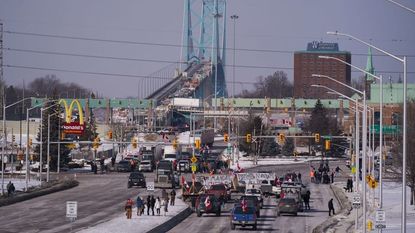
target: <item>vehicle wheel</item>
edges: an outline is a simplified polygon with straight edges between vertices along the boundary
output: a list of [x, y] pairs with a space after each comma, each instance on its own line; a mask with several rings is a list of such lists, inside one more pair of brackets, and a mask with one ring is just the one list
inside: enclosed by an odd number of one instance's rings
[[236, 227], [234, 223], [233, 225], [231, 222], [231, 229], [234, 230], [235, 230]]
[[256, 223], [253, 227], [253, 230], [257, 230], [257, 225]]
[[202, 215], [202, 213], [198, 211], [197, 213], [197, 217], [201, 217]]

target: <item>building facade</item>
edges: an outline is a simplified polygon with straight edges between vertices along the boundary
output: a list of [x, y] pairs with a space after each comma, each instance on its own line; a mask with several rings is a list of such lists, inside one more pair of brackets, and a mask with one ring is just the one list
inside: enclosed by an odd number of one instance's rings
[[329, 56], [338, 58], [348, 63], [351, 63], [351, 53], [346, 51], [339, 51], [339, 47], [337, 43], [310, 42], [312, 43], [308, 43], [306, 51], [298, 51], [294, 53], [294, 98], [321, 99], [325, 99], [336, 98], [336, 96], [327, 93], [327, 91], [321, 88], [311, 87], [311, 85], [316, 84], [323, 85], [345, 94], [351, 93], [348, 88], [326, 78], [312, 77], [312, 74], [326, 75], [348, 85], [351, 85], [351, 67], [333, 59], [323, 59], [318, 56]]

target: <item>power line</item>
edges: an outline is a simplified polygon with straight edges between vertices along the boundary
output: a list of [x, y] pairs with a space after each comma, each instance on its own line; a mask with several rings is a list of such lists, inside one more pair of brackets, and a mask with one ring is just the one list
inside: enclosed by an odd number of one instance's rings
[[[33, 36], [42, 37], [56, 38], [63, 39], [80, 40], [91, 41], [104, 42], [124, 44], [143, 45], [150, 46], [171, 47], [182, 48], [186, 46], [175, 44], [165, 43], [143, 42], [123, 40], [116, 40], [96, 38], [85, 37], [71, 36], [51, 34], [46, 34], [27, 32], [8, 31], [4, 31], [4, 33], [19, 35]], [[279, 53], [292, 54], [297, 51], [282, 50], [262, 49], [240, 48], [235, 48], [236, 51], [254, 52], [271, 53]], [[352, 53], [353, 56], [367, 56], [367, 54]], [[374, 54], [371, 56], [380, 56], [384, 57], [387, 55], [379, 54]], [[398, 56], [415, 57], [415, 55], [396, 55]], [[201, 47], [193, 46], [193, 48], [205, 48]], [[233, 50], [233, 48], [226, 48], [226, 50]], [[213, 47], [209, 47], [210, 50]]]
[[[105, 59], [116, 60], [133, 61], [148, 62], [159, 63], [178, 64], [182, 63], [183, 64], [187, 64], [187, 62], [172, 61], [155, 59], [132, 58], [122, 57], [107, 56], [95, 55], [84, 54], [68, 53], [52, 51], [46, 51], [36, 50], [24, 49], [8, 48], [4, 48], [5, 51], [21, 52], [39, 54], [57, 55], [62, 56], [82, 57], [89, 58]], [[247, 68], [250, 69], [261, 69], [282, 70], [294, 70], [294, 67], [282, 67], [270, 66], [248, 65], [224, 65], [227, 67]], [[379, 73], [397, 74], [401, 74], [403, 72], [397, 71], [376, 71]], [[352, 72], [356, 73], [360, 73], [360, 71], [352, 70]], [[415, 72], [408, 72], [408, 74], [415, 73]]]

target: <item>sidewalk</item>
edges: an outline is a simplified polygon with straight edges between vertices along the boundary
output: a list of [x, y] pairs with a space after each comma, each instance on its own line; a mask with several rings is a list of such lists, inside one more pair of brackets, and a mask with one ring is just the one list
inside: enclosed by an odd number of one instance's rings
[[125, 213], [121, 214], [117, 217], [109, 221], [93, 226], [92, 226], [77, 232], [82, 233], [110, 233], [114, 232], [125, 233], [133, 233], [147, 232], [160, 225], [166, 222], [178, 214], [186, 209], [189, 206], [180, 199], [176, 198], [175, 206], [169, 206], [167, 215], [164, 217], [164, 211], [165, 210], [161, 209], [161, 215], [157, 216], [147, 215], [147, 209], [145, 209], [145, 215], [137, 216], [137, 211], [134, 207], [133, 211], [132, 219], [127, 219]]

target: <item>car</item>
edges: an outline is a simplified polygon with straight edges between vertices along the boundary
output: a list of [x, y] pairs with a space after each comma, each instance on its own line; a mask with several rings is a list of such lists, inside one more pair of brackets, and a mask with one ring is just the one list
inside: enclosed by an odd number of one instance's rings
[[249, 206], [244, 209], [241, 205], [235, 205], [233, 209], [231, 210], [230, 221], [230, 225], [232, 230], [235, 230], [238, 225], [243, 227], [248, 226], [252, 226], [254, 231], [255, 230], [257, 229], [257, 218], [256, 211], [254, 207], [249, 207]]
[[139, 166], [139, 171], [144, 172], [144, 171], [151, 172], [153, 171], [152, 164], [150, 160], [142, 160]]
[[211, 185], [210, 189], [207, 190], [208, 195], [209, 194], [212, 194], [221, 201], [223, 201], [225, 202], [231, 199], [231, 195], [227, 188], [225, 184], [213, 184], [215, 185]]
[[291, 214], [297, 216], [299, 209], [298, 204], [295, 198], [281, 198], [277, 206], [277, 214], [279, 217], [282, 213]]
[[177, 165], [177, 170], [180, 172], [190, 172], [190, 164], [188, 160], [187, 159], [183, 159], [179, 161]]
[[129, 176], [128, 183], [128, 188], [131, 188], [133, 186], [139, 186], [143, 188], [146, 188], [146, 181], [144, 175], [140, 172], [131, 172]]
[[240, 202], [242, 202], [242, 200], [246, 200], [248, 205], [248, 207], [252, 207], [255, 208], [256, 216], [259, 217], [260, 217], [260, 203], [257, 197], [253, 196], [241, 196], [240, 198]]
[[215, 216], [220, 216], [221, 212], [221, 203], [219, 199], [214, 196], [216, 195], [206, 194], [200, 194], [196, 201], [196, 212], [198, 217], [201, 217], [203, 213], [207, 214], [208, 213], [214, 213], [217, 215]]
[[245, 192], [245, 196], [253, 196], [257, 197], [260, 204], [260, 208], [264, 207], [263, 206], [263, 200], [262, 193], [260, 189], [246, 189]]
[[119, 161], [119, 162], [116, 167], [117, 172], [130, 172], [131, 170], [131, 166], [129, 161], [127, 160], [123, 160]]

